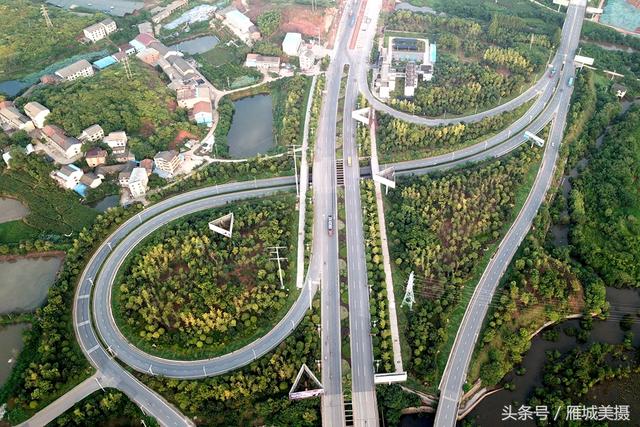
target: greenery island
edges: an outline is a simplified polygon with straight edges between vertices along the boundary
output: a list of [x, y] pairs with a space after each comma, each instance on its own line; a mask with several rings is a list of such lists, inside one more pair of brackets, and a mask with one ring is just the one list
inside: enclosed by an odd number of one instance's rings
[[439, 116], [445, 114], [458, 115], [472, 113], [478, 109], [488, 109], [522, 92], [543, 74], [550, 58], [549, 53], [559, 43], [561, 22], [560, 15], [535, 9], [536, 14], [515, 16], [512, 11], [500, 8], [492, 13], [468, 7], [456, 8], [451, 6], [451, 10], [444, 16], [400, 10], [393, 13], [385, 21], [385, 35], [403, 37], [425, 37], [438, 45], [438, 58], [434, 68], [434, 76], [431, 82], [420, 82], [412, 100], [403, 99], [398, 92], [392, 95], [391, 105], [406, 111], [427, 116]]
[[425, 176], [403, 179], [397, 189], [388, 195], [389, 211], [387, 215], [390, 249], [395, 266], [395, 282], [403, 289], [409, 274], [414, 270], [416, 277], [416, 301], [411, 311], [406, 306], [398, 313], [407, 319], [400, 318], [400, 328], [406, 339], [405, 357], [410, 356], [409, 372], [422, 384], [433, 386], [437, 384], [448, 354], [445, 344], [451, 345], [471, 293], [497, 243], [526, 197], [536, 171], [539, 152], [526, 147], [506, 159], [485, 164], [472, 169], [447, 173], [441, 176]]
[[[222, 354], [241, 347], [269, 330], [284, 315], [298, 292], [291, 291], [294, 268], [296, 211], [290, 208], [296, 203], [292, 195], [279, 195], [271, 198], [240, 203], [229, 207], [208, 210], [177, 220], [148, 237], [136, 250], [120, 271], [114, 301], [123, 332], [135, 343], [148, 352], [170, 357], [194, 359]], [[229, 212], [234, 212], [233, 236], [228, 238], [210, 230], [207, 223]], [[280, 283], [277, 262], [269, 247], [281, 246], [284, 289]]]

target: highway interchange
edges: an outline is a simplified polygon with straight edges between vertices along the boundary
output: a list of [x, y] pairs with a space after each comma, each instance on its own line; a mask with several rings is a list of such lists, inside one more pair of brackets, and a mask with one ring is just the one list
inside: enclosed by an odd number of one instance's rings
[[[544, 76], [522, 95], [494, 109], [467, 117], [443, 119], [426, 119], [393, 110], [373, 97], [367, 85], [368, 57], [377, 25], [371, 25], [361, 31], [350, 17], [366, 5], [366, 16], [376, 23], [380, 9], [380, 0], [348, 2], [340, 23], [332, 59], [326, 74], [326, 89], [319, 119], [313, 166], [313, 231], [312, 254], [303, 289], [288, 313], [272, 330], [256, 341], [230, 354], [206, 360], [182, 361], [162, 359], [145, 353], [131, 345], [116, 327], [111, 310], [111, 290], [118, 268], [131, 250], [152, 231], [181, 216], [246, 198], [265, 196], [294, 188], [294, 177], [273, 178], [208, 187], [182, 194], [152, 205], [120, 226], [96, 251], [82, 274], [74, 299], [73, 314], [74, 329], [82, 350], [98, 372], [101, 386], [118, 388], [161, 423], [168, 426], [191, 425], [191, 421], [156, 393], [132, 376], [116, 359], [139, 372], [188, 379], [218, 375], [241, 367], [267, 353], [288, 336], [302, 319], [319, 284], [321, 300], [321, 356], [324, 393], [322, 400], [323, 426], [345, 426], [345, 407], [342, 387], [338, 245], [339, 230], [331, 236], [327, 232], [327, 216], [337, 217], [336, 130], [341, 78], [345, 64], [350, 66], [345, 93], [343, 132], [344, 164], [350, 156], [354, 166], [344, 168], [347, 255], [353, 415], [355, 426], [377, 426], [378, 420], [370, 330], [369, 299], [360, 200], [361, 172], [354, 135], [355, 125], [351, 115], [358, 94], [363, 93], [374, 108], [404, 120], [430, 126], [464, 121], [471, 122], [515, 108], [536, 97], [528, 112], [505, 130], [487, 140], [445, 155], [393, 164], [398, 173], [428, 173], [504, 155], [525, 142], [524, 131], [538, 132], [552, 121], [552, 126], [541, 167], [528, 199], [481, 278], [461, 325], [441, 385], [441, 397], [436, 420], [436, 426], [454, 426], [461, 392], [469, 362], [486, 310], [500, 278], [527, 232], [551, 182], [565, 123], [572, 90], [565, 80], [574, 73], [573, 59], [584, 15], [584, 0], [572, 0], [563, 29], [561, 44], [552, 62], [561, 71], [552, 78]], [[43, 410], [51, 419], [75, 402], [64, 397]], [[350, 48], [349, 42], [353, 31], [359, 32], [356, 47]]]

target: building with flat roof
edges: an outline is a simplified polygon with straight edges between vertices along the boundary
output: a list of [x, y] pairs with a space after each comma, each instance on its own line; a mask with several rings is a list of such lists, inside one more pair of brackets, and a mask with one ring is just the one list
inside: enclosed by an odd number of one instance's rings
[[157, 173], [161, 176], [170, 178], [174, 176], [175, 173], [182, 163], [182, 157], [176, 150], [170, 150], [166, 151], [159, 152], [155, 155], [154, 160], [155, 165]]
[[212, 98], [211, 92], [207, 86], [198, 85], [196, 86], [184, 86], [180, 88], [176, 91], [176, 96], [177, 102], [179, 107], [184, 108], [191, 109], [196, 104], [200, 102], [211, 102]]
[[289, 56], [298, 56], [300, 48], [302, 44], [302, 37], [301, 33], [287, 32], [282, 43], [282, 49], [285, 54]]
[[103, 142], [107, 144], [112, 150], [113, 154], [121, 154], [125, 152], [128, 140], [126, 132], [122, 131], [116, 131], [110, 133], [103, 138]]
[[68, 81], [72, 81], [78, 78], [83, 77], [89, 77], [93, 75], [94, 71], [92, 65], [86, 60], [83, 59], [60, 69], [55, 72], [56, 75], [63, 79]]
[[142, 167], [137, 167], [132, 170], [129, 176], [127, 185], [131, 194], [132, 198], [138, 198], [143, 197], [146, 193], [148, 181], [148, 175], [146, 169]]

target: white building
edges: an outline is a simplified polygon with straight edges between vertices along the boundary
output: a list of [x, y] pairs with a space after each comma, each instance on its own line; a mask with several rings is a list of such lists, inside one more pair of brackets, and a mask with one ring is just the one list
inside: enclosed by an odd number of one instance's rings
[[3, 128], [18, 130], [24, 130], [28, 132], [34, 129], [34, 123], [19, 111], [19, 110], [9, 103], [8, 105], [0, 109], [0, 123]]
[[93, 75], [94, 71], [92, 65], [88, 61], [83, 59], [60, 69], [55, 72], [57, 76], [65, 80], [71, 81], [81, 77], [89, 77]]
[[41, 104], [37, 102], [30, 102], [24, 105], [24, 109], [25, 113], [30, 117], [37, 128], [41, 128], [45, 126], [44, 125], [46, 117], [50, 114], [50, 110]]
[[58, 147], [64, 154], [67, 158], [71, 158], [80, 154], [82, 145], [79, 140], [65, 135], [64, 131], [56, 126], [50, 125], [45, 125], [42, 130], [41, 135], [46, 141]]
[[173, 176], [182, 163], [183, 160], [181, 156], [178, 152], [174, 150], [166, 151], [159, 152], [155, 155], [154, 160], [155, 165], [157, 173], [161, 176], [169, 178]]
[[82, 170], [73, 164], [63, 166], [60, 170], [53, 171], [51, 175], [53, 179], [57, 181], [60, 186], [67, 189], [73, 189], [77, 186], [81, 179], [84, 174]]
[[302, 37], [300, 33], [288, 32], [290, 33], [286, 33], [285, 37], [282, 43], [282, 49], [285, 54], [289, 56], [298, 56], [298, 52], [302, 43]]
[[223, 24], [229, 28], [235, 35], [249, 45], [251, 45], [255, 40], [259, 40], [261, 37], [259, 30], [248, 17], [239, 11], [234, 6], [230, 6], [215, 14], [223, 20]]
[[248, 67], [256, 68], [263, 71], [279, 72], [280, 68], [280, 58], [275, 56], [265, 56], [253, 53], [250, 53], [246, 55], [245, 66]]
[[116, 31], [117, 27], [115, 22], [112, 18], [108, 18], [100, 22], [92, 25], [84, 29], [83, 32], [85, 37], [95, 43], [96, 42], [104, 38], [109, 34]]
[[98, 141], [104, 137], [104, 132], [100, 125], [95, 124], [83, 130], [81, 134], [78, 138], [80, 141], [87, 142], [94, 142]]
[[115, 131], [117, 132], [112, 132], [107, 135], [103, 138], [103, 142], [107, 144], [112, 150], [113, 154], [121, 154], [125, 152], [128, 140], [126, 132], [122, 131]]
[[148, 181], [148, 177], [146, 169], [142, 167], [137, 167], [132, 170], [129, 177], [128, 182], [128, 187], [130, 191], [133, 198], [143, 197], [146, 193]]

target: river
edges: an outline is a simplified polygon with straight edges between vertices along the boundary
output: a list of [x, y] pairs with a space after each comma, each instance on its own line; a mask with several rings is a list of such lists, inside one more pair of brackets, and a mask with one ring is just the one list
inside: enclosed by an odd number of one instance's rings
[[16, 360], [16, 358], [23, 345], [22, 335], [24, 330], [28, 328], [29, 324], [14, 324], [16, 325], [0, 326], [0, 386], [2, 386], [7, 379]]
[[62, 264], [62, 257], [45, 257], [41, 258], [21, 258], [16, 261], [0, 261], [0, 314], [15, 312], [21, 312], [32, 311], [41, 305], [46, 298], [48, 289], [53, 283]]
[[0, 223], [18, 220], [23, 218], [29, 213], [29, 209], [19, 201], [15, 199], [9, 198], [0, 197]]
[[242, 98], [234, 102], [235, 111], [233, 117], [231, 127], [228, 136], [229, 153], [234, 158], [245, 158], [252, 157], [258, 154], [265, 154], [274, 147], [273, 132], [273, 123], [272, 100], [271, 95], [258, 95], [249, 97]]

